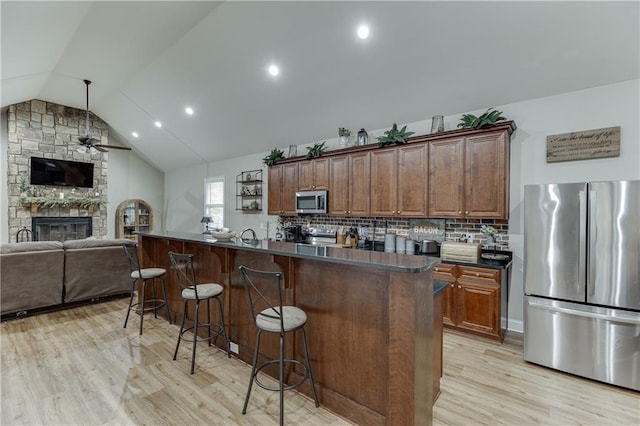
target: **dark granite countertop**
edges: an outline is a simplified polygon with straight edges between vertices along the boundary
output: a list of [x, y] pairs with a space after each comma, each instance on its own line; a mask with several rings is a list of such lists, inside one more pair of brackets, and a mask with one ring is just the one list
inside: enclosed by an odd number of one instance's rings
[[253, 243], [247, 243], [235, 238], [230, 240], [218, 240], [209, 235], [204, 234], [186, 233], [166, 231], [140, 232], [143, 237], [167, 239], [224, 247], [260, 252], [276, 255], [281, 255], [349, 265], [409, 273], [417, 273], [429, 270], [442, 261], [438, 257], [414, 256], [399, 254], [321, 246], [274, 241], [258, 240]]

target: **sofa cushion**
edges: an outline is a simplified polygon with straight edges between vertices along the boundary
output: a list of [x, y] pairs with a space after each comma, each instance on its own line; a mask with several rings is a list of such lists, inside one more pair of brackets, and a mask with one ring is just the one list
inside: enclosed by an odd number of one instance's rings
[[[0, 259], [0, 274], [1, 278], [0, 299], [0, 310], [3, 315], [20, 311], [62, 304], [64, 264], [64, 251], [61, 243], [51, 242], [25, 242], [10, 244], [4, 247]], [[47, 245], [58, 248], [52, 250], [46, 249]]]
[[124, 243], [125, 244], [135, 244], [135, 242], [127, 239], [93, 239], [70, 240], [65, 241], [62, 243], [65, 249], [73, 249], [94, 248], [103, 247], [118, 246], [122, 247]]
[[68, 245], [84, 245], [80, 242], [67, 245], [65, 252], [65, 274], [64, 278], [65, 292], [64, 303], [92, 299], [131, 291], [132, 282], [127, 258], [123, 246], [129, 240], [79, 240], [80, 241], [111, 241], [106, 245], [71, 249]]
[[3, 254], [19, 253], [35, 251], [58, 250], [63, 249], [63, 243], [56, 241], [34, 241], [30, 242], [26, 242], [3, 244], [0, 247], [0, 253]]

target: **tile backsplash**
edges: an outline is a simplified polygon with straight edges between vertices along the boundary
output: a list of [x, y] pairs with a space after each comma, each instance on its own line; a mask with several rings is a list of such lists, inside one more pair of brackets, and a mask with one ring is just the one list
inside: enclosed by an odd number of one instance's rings
[[[340, 226], [351, 227], [369, 227], [370, 231], [379, 234], [387, 232], [408, 235], [411, 229], [411, 223], [414, 219], [394, 218], [386, 218], [382, 217], [374, 218], [346, 217], [323, 215], [313, 215], [309, 216], [301, 216], [281, 217], [281, 222], [286, 224], [317, 227], [327, 227], [336, 228]], [[495, 247], [499, 249], [508, 249], [509, 243], [509, 235], [508, 220], [484, 219], [445, 219], [445, 241], [462, 241], [470, 234], [474, 242], [480, 242], [485, 246], [488, 240], [481, 231], [482, 224], [492, 226], [496, 229]]]

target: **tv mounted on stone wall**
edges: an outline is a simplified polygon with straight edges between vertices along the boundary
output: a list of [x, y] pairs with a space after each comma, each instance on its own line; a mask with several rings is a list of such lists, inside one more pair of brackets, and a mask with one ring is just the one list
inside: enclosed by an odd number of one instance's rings
[[91, 188], [93, 187], [93, 178], [94, 164], [90, 163], [52, 159], [47, 158], [31, 157], [31, 166], [30, 183], [33, 185], [42, 185], [69, 186]]

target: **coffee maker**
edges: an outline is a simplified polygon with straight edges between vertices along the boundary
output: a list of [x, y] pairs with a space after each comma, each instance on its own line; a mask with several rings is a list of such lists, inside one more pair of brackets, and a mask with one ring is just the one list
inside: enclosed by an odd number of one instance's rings
[[303, 235], [302, 228], [300, 225], [296, 225], [292, 226], [284, 228], [285, 238], [285, 242], [292, 242], [297, 243], [305, 241], [305, 235]]

